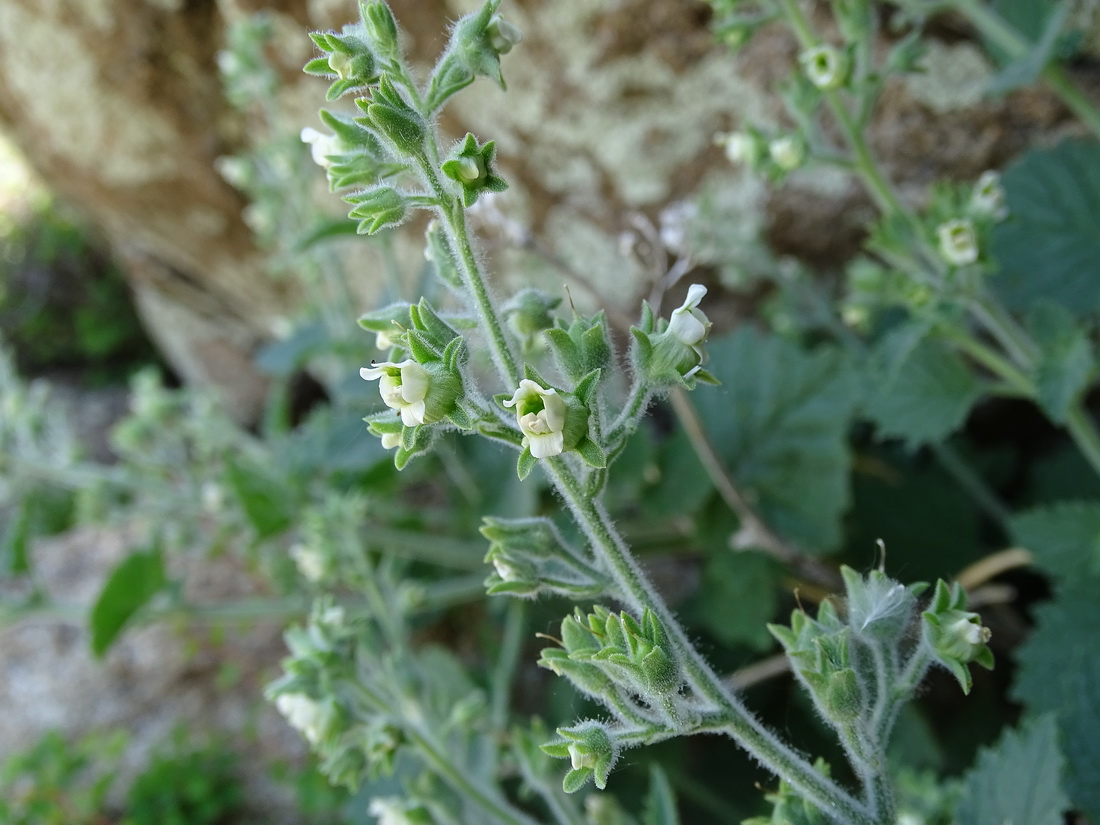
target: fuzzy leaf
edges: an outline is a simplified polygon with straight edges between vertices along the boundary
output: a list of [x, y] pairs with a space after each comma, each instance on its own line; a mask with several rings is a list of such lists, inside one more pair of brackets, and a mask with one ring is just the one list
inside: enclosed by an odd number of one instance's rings
[[1012, 822], [1021, 825], [1063, 825], [1062, 813], [1070, 806], [1061, 785], [1063, 760], [1058, 748], [1056, 724], [1052, 716], [1043, 716], [1016, 730], [1007, 730], [996, 745], [981, 751], [974, 766], [964, 779], [962, 797], [956, 814], [959, 825], [1005, 825]]
[[923, 325], [909, 324], [892, 331], [878, 345], [873, 353], [869, 373], [866, 412], [885, 436], [901, 438], [913, 446], [943, 440], [963, 423], [970, 408], [980, 395], [980, 383], [959, 356], [945, 345], [927, 336], [927, 329]]
[[236, 495], [248, 520], [259, 538], [268, 538], [290, 527], [295, 516], [294, 497], [292, 491], [258, 463], [237, 458], [228, 460], [226, 471], [226, 480]]
[[90, 623], [92, 651], [96, 657], [102, 657], [117, 638], [130, 619], [158, 593], [164, 588], [166, 581], [162, 553], [155, 547], [146, 551], [134, 552], [113, 569], [91, 610]]
[[1097, 275], [1097, 262], [1100, 257], [1100, 144], [1090, 140], [1070, 140], [1050, 149], [1032, 151], [1007, 170], [1002, 178], [1011, 217], [998, 226], [993, 233], [991, 252], [1001, 269], [989, 283], [1011, 309], [1024, 311], [1036, 301], [1045, 298], [1055, 301], [1077, 317], [1086, 317], [1100, 308], [1100, 279]]
[[[858, 397], [858, 384], [851, 366], [838, 350], [824, 348], [808, 353], [788, 341], [746, 328], [731, 337], [709, 343], [710, 368], [722, 383], [720, 388], [698, 392], [692, 395], [712, 444], [738, 484], [754, 497], [761, 517], [783, 535], [820, 552], [834, 548], [841, 539], [840, 520], [850, 501], [848, 472], [850, 459], [846, 438]], [[693, 472], [705, 475], [699, 466]]]
[[1063, 750], [1066, 760], [1065, 787], [1077, 809], [1087, 814], [1092, 822], [1100, 821], [1100, 771], [1096, 770], [1100, 762], [1100, 657], [1080, 663], [1070, 684], [1070, 700], [1060, 717]]
[[723, 644], [729, 646], [741, 645], [761, 653], [770, 650], [773, 645], [765, 623], [775, 618], [780, 584], [784, 573], [783, 569], [764, 554], [749, 551], [739, 552], [726, 551], [711, 554], [703, 571], [700, 589], [685, 606], [692, 620], [705, 627]]

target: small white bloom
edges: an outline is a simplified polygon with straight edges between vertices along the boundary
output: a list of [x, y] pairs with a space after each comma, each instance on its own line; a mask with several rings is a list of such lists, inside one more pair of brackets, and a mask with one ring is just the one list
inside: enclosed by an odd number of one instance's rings
[[760, 139], [755, 135], [745, 132], [735, 132], [724, 135], [720, 135], [714, 140], [723, 147], [727, 158], [731, 164], [752, 167], [760, 160], [763, 148]]
[[492, 562], [497, 574], [502, 581], [509, 582], [518, 580], [521, 574], [520, 569], [506, 560], [499, 557], [494, 557]]
[[286, 719], [291, 726], [300, 731], [311, 744], [316, 745], [320, 740], [324, 726], [326, 713], [323, 707], [317, 702], [305, 694], [299, 693], [280, 694], [275, 701], [276, 708]]
[[384, 449], [392, 449], [400, 446], [402, 439], [401, 435], [398, 433], [383, 433], [381, 436], [381, 444]]
[[329, 56], [327, 61], [330, 68], [340, 79], [347, 79], [347, 74], [352, 59], [350, 55], [340, 51], [333, 51]]
[[785, 135], [772, 140], [769, 144], [768, 149], [771, 159], [784, 171], [792, 171], [796, 169], [802, 164], [805, 154], [805, 150], [800, 138], [796, 135]]
[[497, 15], [490, 20], [486, 30], [491, 48], [501, 55], [507, 54], [516, 44], [522, 41], [522, 33], [519, 28]]
[[971, 205], [975, 212], [981, 215], [987, 215], [999, 220], [1007, 216], [1007, 209], [1005, 203], [1005, 192], [1000, 181], [1000, 175], [995, 170], [986, 170], [979, 178], [975, 184], [971, 198]]
[[325, 571], [325, 559], [316, 549], [303, 544], [296, 544], [289, 550], [300, 574], [309, 582], [318, 582], [323, 578]]
[[974, 263], [978, 258], [979, 252], [976, 233], [972, 224], [969, 220], [961, 219], [953, 219], [938, 226], [936, 231], [941, 254], [947, 262], [955, 266], [963, 266]]
[[537, 382], [524, 378], [512, 398], [503, 402], [504, 406], [516, 408], [517, 421], [532, 455], [536, 458], [546, 458], [561, 454], [564, 449], [564, 430], [566, 415], [566, 404], [554, 388], [544, 389]]
[[413, 825], [413, 820], [408, 814], [407, 806], [402, 800], [395, 798], [382, 798], [376, 797], [369, 803], [368, 813], [377, 818], [377, 825]]
[[410, 359], [399, 363], [385, 362], [360, 369], [360, 376], [366, 380], [379, 379], [380, 395], [387, 406], [399, 412], [404, 425], [410, 427], [425, 423], [426, 400], [431, 376], [421, 365]]
[[804, 51], [800, 57], [800, 61], [807, 77], [816, 88], [824, 90], [836, 89], [843, 84], [847, 76], [847, 62], [845, 55], [830, 45], [821, 45]]
[[317, 165], [327, 169], [333, 164], [328, 156], [340, 154], [340, 147], [339, 140], [335, 135], [323, 133], [311, 127], [306, 127], [301, 130], [300, 137], [302, 142], [310, 145], [312, 158]]
[[588, 768], [594, 768], [597, 763], [597, 755], [594, 753], [581, 747], [579, 743], [571, 743], [568, 747], [571, 765], [574, 770]]
[[706, 287], [698, 284], [693, 284], [688, 291], [687, 297], [683, 305], [672, 312], [667, 329], [668, 333], [679, 340], [687, 346], [694, 348], [706, 340], [712, 324], [707, 317], [698, 307], [707, 292]]

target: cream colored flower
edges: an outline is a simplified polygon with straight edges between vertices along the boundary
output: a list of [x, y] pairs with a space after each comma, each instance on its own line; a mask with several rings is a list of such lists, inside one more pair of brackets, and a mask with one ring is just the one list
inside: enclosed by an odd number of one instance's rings
[[362, 368], [359, 375], [366, 380], [379, 380], [380, 395], [387, 406], [399, 412], [404, 426], [411, 427], [425, 423], [426, 401], [430, 380], [429, 374], [422, 366], [411, 359], [398, 363], [385, 362]]
[[546, 389], [530, 379], [522, 379], [512, 398], [503, 402], [506, 407], [515, 407], [518, 424], [532, 455], [536, 458], [546, 458], [561, 454], [564, 449], [564, 431], [567, 407], [565, 402], [554, 388]]

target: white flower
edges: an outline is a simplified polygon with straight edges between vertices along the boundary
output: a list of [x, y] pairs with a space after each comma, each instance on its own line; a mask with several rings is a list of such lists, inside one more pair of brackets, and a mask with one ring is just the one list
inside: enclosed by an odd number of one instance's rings
[[399, 412], [404, 426], [410, 427], [425, 423], [426, 406], [425, 402], [431, 377], [421, 365], [410, 359], [399, 363], [385, 362], [360, 369], [360, 376], [366, 380], [379, 379], [380, 395], [387, 406]]
[[978, 258], [979, 252], [976, 233], [972, 224], [969, 220], [961, 219], [953, 219], [938, 226], [936, 231], [941, 254], [947, 262], [955, 266], [963, 266], [974, 263]]
[[507, 582], [517, 581], [521, 578], [522, 572], [517, 566], [504, 559], [497, 557], [493, 557], [492, 562], [497, 574], [502, 581]]
[[347, 73], [349, 70], [352, 58], [349, 54], [339, 51], [333, 51], [329, 56], [327, 61], [330, 68], [340, 79], [347, 79]]
[[323, 578], [325, 571], [325, 560], [322, 554], [313, 548], [303, 544], [296, 544], [289, 550], [300, 574], [309, 582], [318, 582]]
[[279, 695], [275, 701], [276, 708], [286, 719], [291, 726], [300, 731], [311, 744], [316, 745], [321, 738], [326, 719], [326, 712], [322, 705], [303, 693], [288, 693]]
[[785, 135], [771, 141], [768, 147], [769, 155], [779, 168], [788, 172], [796, 169], [801, 165], [805, 155], [805, 151], [800, 138], [796, 135]]
[[735, 132], [719, 136], [714, 140], [724, 148], [725, 154], [730, 163], [734, 165], [745, 165], [751, 168], [760, 160], [763, 148], [759, 137], [751, 133], [745, 132]]
[[566, 417], [566, 403], [554, 388], [544, 389], [537, 382], [524, 378], [512, 398], [503, 402], [504, 406], [516, 408], [517, 421], [532, 455], [536, 458], [546, 458], [561, 454], [564, 449], [564, 429]]
[[402, 439], [400, 433], [383, 433], [381, 436], [381, 446], [385, 449], [392, 449], [401, 445]]
[[804, 72], [813, 85], [819, 89], [828, 90], [835, 89], [842, 85], [847, 76], [847, 63], [846, 56], [830, 45], [821, 45], [807, 50], [801, 54], [800, 59]]
[[413, 821], [409, 815], [405, 804], [402, 800], [395, 798], [384, 798], [376, 797], [369, 803], [368, 813], [377, 818], [377, 825], [412, 825]]
[[301, 130], [300, 137], [302, 142], [310, 145], [312, 158], [315, 163], [323, 168], [331, 167], [332, 163], [328, 156], [340, 154], [340, 148], [339, 140], [335, 135], [323, 133], [311, 127], [306, 127]]
[[693, 284], [688, 291], [687, 297], [683, 305], [672, 312], [668, 325], [667, 332], [687, 346], [694, 348], [705, 341], [711, 327], [711, 323], [707, 317], [698, 307], [703, 298], [707, 293], [706, 287], [698, 284]]
[[999, 220], [1007, 216], [1007, 209], [1005, 203], [1005, 193], [1000, 181], [1000, 176], [995, 170], [986, 170], [979, 178], [975, 184], [971, 198], [971, 205], [975, 212], [981, 215], [987, 215]]

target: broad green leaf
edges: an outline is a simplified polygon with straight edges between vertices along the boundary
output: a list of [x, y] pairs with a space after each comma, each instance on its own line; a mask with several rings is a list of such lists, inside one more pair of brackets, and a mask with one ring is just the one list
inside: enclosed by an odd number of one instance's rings
[[850, 455], [846, 439], [860, 390], [853, 368], [840, 351], [826, 347], [808, 353], [789, 341], [745, 328], [731, 337], [708, 344], [710, 371], [723, 383], [717, 388], [704, 387], [691, 394], [710, 440], [735, 482], [751, 497], [762, 519], [782, 535], [819, 553], [836, 548], [841, 538], [840, 519], [850, 502], [849, 476]]
[[1058, 589], [1056, 598], [1034, 609], [1036, 628], [1015, 653], [1018, 670], [1011, 693], [1015, 699], [1024, 703], [1033, 711], [1062, 711], [1073, 702], [1077, 674], [1085, 663], [1100, 660], [1100, 600], [1096, 597], [1100, 589], [1097, 579], [1077, 577]]
[[1053, 422], [1064, 423], [1071, 405], [1087, 386], [1095, 367], [1093, 351], [1086, 331], [1076, 324], [1073, 315], [1059, 304], [1045, 300], [1036, 304], [1028, 314], [1028, 325], [1040, 351], [1033, 373], [1039, 404]]
[[1018, 515], [1012, 519], [1010, 529], [1015, 542], [1031, 551], [1037, 564], [1049, 573], [1064, 579], [1082, 576], [1100, 576], [1100, 502], [1068, 502], [1033, 509]]
[[1100, 308], [1100, 188], [1100, 144], [1091, 140], [1069, 140], [1052, 149], [1031, 151], [1006, 171], [1002, 179], [1011, 216], [994, 230], [990, 251], [1001, 269], [989, 282], [1008, 307], [1023, 312], [1043, 297], [1055, 301], [1077, 317], [1088, 316]]
[[1034, 720], [1017, 730], [1007, 730], [997, 744], [980, 752], [975, 766], [964, 778], [962, 796], [957, 812], [958, 825], [1063, 825], [1063, 811], [1070, 807], [1061, 783], [1063, 760], [1058, 748], [1056, 723], [1052, 716], [1047, 715]]
[[774, 620], [778, 604], [777, 592], [783, 573], [777, 564], [762, 553], [725, 551], [711, 554], [703, 571], [700, 589], [683, 609], [689, 613], [690, 620], [706, 628], [720, 641], [726, 645], [742, 645], [759, 652], [769, 651], [775, 644], [766, 627], [767, 622]]
[[290, 489], [267, 469], [255, 462], [233, 457], [226, 464], [226, 480], [236, 495], [248, 520], [261, 539], [270, 537], [288, 528], [293, 523], [294, 509], [294, 498]]
[[1074, 674], [1070, 702], [1061, 715], [1060, 723], [1066, 766], [1065, 786], [1075, 808], [1087, 814], [1092, 822], [1100, 822], [1100, 729], [1100, 657], [1083, 662]]
[[160, 549], [155, 547], [149, 550], [134, 552], [116, 566], [109, 576], [91, 611], [90, 622], [92, 649], [95, 656], [102, 657], [132, 617], [154, 597], [167, 583]]
[[906, 324], [888, 334], [876, 347], [869, 366], [865, 412], [877, 425], [884, 436], [903, 439], [912, 446], [943, 440], [963, 424], [971, 407], [980, 395], [981, 384], [961, 358], [946, 345], [928, 335], [924, 325]]

